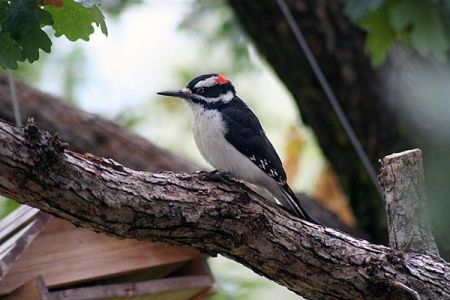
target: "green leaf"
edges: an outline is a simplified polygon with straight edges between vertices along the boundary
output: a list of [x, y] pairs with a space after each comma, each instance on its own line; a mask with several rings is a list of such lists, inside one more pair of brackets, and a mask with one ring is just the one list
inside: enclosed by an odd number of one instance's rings
[[39, 24], [42, 25], [53, 25], [53, 22], [52, 15], [48, 12], [42, 9], [39, 9], [37, 12], [39, 19]]
[[106, 35], [107, 37], [108, 33], [107, 26], [105, 21], [105, 17], [97, 6], [95, 6], [91, 8], [93, 11], [94, 16], [96, 20], [96, 22], [95, 22], [97, 26], [100, 26], [102, 33]]
[[107, 34], [106, 25], [104, 22], [104, 18], [97, 6], [87, 8], [72, 0], [63, 0], [64, 5], [61, 9], [54, 6], [46, 6], [45, 8], [52, 16], [54, 22], [53, 27], [55, 31], [55, 35], [58, 37], [64, 35], [71, 41], [75, 41], [81, 39], [88, 41], [90, 35], [94, 32], [93, 23], [101, 27], [102, 31], [105, 35]]
[[29, 34], [21, 38], [17, 42], [22, 48], [22, 53], [23, 57], [27, 59], [31, 63], [39, 59], [39, 48], [46, 52], [50, 54], [52, 42], [51, 41], [45, 32], [38, 27], [35, 27]]
[[10, 36], [8, 33], [0, 33], [0, 66], [6, 69], [17, 69], [18, 66], [17, 61], [23, 61], [20, 47], [17, 44]]
[[39, 24], [39, 17], [37, 13], [38, 8], [36, 0], [17, 0], [11, 2], [9, 9], [5, 12], [5, 18], [3, 30], [10, 33], [11, 37], [15, 39], [19, 38], [29, 33], [33, 28], [37, 24]]
[[361, 22], [361, 26], [368, 31], [368, 35], [365, 46], [371, 58], [371, 61], [374, 66], [378, 66], [382, 64], [385, 60], [388, 54], [394, 43], [394, 39], [393, 34], [389, 25], [388, 5], [384, 5], [379, 9], [369, 13]]
[[450, 44], [449, 38], [443, 25], [441, 17], [438, 12], [435, 5], [428, 1], [418, 0], [403, 0], [393, 6], [389, 13], [391, 25], [397, 31], [410, 31], [410, 36], [411, 44], [421, 55], [433, 55], [441, 61], [446, 61], [446, 52], [449, 48]]

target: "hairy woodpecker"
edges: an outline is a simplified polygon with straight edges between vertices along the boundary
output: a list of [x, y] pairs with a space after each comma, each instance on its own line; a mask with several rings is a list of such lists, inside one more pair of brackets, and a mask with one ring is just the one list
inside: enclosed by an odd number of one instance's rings
[[221, 173], [228, 173], [237, 178], [265, 189], [284, 206], [297, 216], [313, 223], [317, 223], [302, 207], [286, 180], [286, 175], [280, 159], [271, 143], [268, 139], [259, 121], [255, 115], [249, 108], [236, 94], [235, 88], [229, 80], [222, 75], [216, 74], [208, 74], [195, 77], [184, 89], [158, 92], [159, 95], [178, 97], [186, 100], [193, 112], [193, 133], [196, 144], [204, 158]]

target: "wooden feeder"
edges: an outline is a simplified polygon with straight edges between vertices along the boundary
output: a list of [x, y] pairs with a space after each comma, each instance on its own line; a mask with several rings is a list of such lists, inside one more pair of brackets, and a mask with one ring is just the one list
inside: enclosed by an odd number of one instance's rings
[[66, 221], [53, 217], [36, 209], [26, 206], [22, 206], [0, 221], [0, 294], [2, 299], [16, 299], [20, 300], [51, 299], [79, 300], [96, 299], [183, 300], [196, 300], [207, 299], [212, 292], [213, 278], [206, 263], [205, 258], [199, 251], [191, 248], [181, 248], [127, 239], [121, 240], [76, 227]]

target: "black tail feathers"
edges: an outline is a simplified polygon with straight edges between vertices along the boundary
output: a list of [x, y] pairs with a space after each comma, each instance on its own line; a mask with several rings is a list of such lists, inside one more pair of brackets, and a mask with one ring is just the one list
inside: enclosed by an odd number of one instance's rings
[[320, 223], [311, 216], [308, 213], [301, 205], [300, 202], [294, 193], [286, 183], [285, 185], [281, 186], [280, 187], [283, 194], [288, 202], [290, 206], [290, 207], [287, 208], [289, 209], [295, 213], [298, 217], [312, 223], [316, 224], [321, 225]]

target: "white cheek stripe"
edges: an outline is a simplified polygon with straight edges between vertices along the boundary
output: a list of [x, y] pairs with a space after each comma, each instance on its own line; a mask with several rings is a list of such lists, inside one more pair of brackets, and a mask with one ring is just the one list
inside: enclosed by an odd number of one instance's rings
[[197, 82], [194, 87], [196, 88], [209, 87], [210, 87], [217, 84], [215, 75], [214, 77], [210, 77], [201, 81]]
[[214, 103], [220, 101], [226, 103], [230, 102], [234, 97], [234, 95], [232, 91], [228, 91], [227, 93], [219, 95], [219, 96], [214, 98], [210, 98], [198, 95], [193, 94], [194, 97], [198, 99], [202, 100], [209, 103]]

